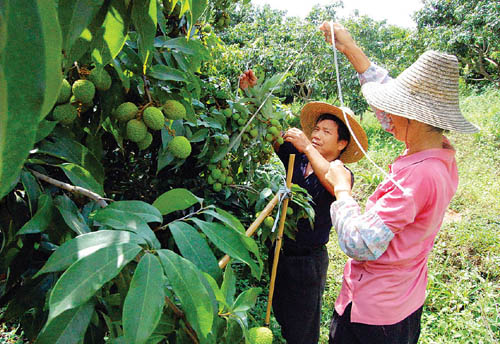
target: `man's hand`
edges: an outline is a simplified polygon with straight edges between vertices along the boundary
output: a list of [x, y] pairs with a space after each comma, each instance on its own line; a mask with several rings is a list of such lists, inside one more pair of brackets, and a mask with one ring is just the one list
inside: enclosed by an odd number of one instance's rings
[[291, 128], [284, 134], [283, 139], [288, 142], [292, 143], [297, 150], [302, 153], [306, 150], [306, 149], [311, 143], [310, 141], [304, 133], [300, 129], [296, 128]]
[[239, 80], [239, 87], [243, 90], [247, 89], [248, 87], [252, 87], [256, 85], [257, 83], [257, 78], [254, 73], [250, 68], [249, 70], [240, 75]]

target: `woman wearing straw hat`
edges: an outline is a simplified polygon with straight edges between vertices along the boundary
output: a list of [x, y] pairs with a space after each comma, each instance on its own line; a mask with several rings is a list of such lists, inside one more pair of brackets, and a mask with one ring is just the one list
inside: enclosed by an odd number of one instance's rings
[[[454, 150], [443, 135], [445, 129], [471, 134], [479, 129], [467, 121], [460, 112], [458, 98], [458, 64], [455, 56], [432, 51], [425, 52], [418, 60], [395, 79], [391, 79], [383, 68], [372, 64], [347, 31], [337, 22], [333, 26], [336, 48], [345, 55], [359, 74], [363, 94], [375, 112], [383, 127], [406, 144], [406, 150], [390, 166], [389, 177], [382, 182], [367, 201], [365, 212], [361, 212], [358, 204], [351, 196], [351, 175], [345, 172], [342, 161], [336, 160], [330, 164], [326, 178], [334, 189], [336, 200], [331, 206], [332, 223], [338, 234], [339, 245], [350, 258], [346, 264], [341, 292], [336, 301], [330, 329], [330, 343], [417, 343], [420, 332], [420, 320], [424, 303], [427, 280], [427, 259], [449, 203], [459, 184]], [[320, 26], [328, 43], [332, 43], [332, 27], [326, 22]]]

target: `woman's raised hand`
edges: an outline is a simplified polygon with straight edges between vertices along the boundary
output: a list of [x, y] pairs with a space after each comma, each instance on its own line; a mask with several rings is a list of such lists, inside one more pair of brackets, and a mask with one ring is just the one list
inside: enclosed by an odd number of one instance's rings
[[247, 89], [248, 87], [252, 87], [256, 85], [257, 83], [257, 78], [254, 73], [251, 69], [247, 70], [247, 71], [240, 75], [239, 80], [239, 87], [243, 90]]
[[[353, 39], [348, 31], [341, 24], [337, 23], [333, 23], [333, 27], [335, 38], [335, 45], [338, 50], [343, 53], [347, 50], [348, 46], [355, 44]], [[331, 22], [326, 21], [321, 24], [319, 28], [323, 33], [325, 37], [326, 42], [332, 44]]]

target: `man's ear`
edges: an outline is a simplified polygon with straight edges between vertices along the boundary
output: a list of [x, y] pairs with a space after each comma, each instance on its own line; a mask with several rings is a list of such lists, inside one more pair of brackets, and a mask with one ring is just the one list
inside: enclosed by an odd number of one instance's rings
[[338, 150], [341, 151], [347, 146], [349, 142], [346, 140], [338, 140], [337, 145]]

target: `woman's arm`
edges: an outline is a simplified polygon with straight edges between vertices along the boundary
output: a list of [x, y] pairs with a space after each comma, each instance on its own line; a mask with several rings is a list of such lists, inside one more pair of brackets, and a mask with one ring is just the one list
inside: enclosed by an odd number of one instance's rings
[[339, 244], [343, 252], [353, 259], [361, 261], [378, 259], [386, 250], [390, 242], [395, 235], [384, 223], [375, 211], [368, 211], [361, 215], [359, 204], [351, 197], [343, 197], [342, 200], [332, 203], [331, 210], [332, 225], [335, 229], [338, 235]]

